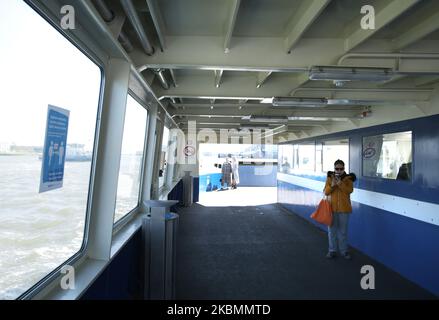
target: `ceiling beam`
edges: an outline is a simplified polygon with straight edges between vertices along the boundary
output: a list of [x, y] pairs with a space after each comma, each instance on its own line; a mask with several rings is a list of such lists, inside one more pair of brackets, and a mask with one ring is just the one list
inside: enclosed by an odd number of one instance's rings
[[393, 21], [410, 8], [421, 0], [388, 0], [386, 5], [376, 14], [375, 19], [375, 29], [371, 29], [363, 30], [360, 23], [362, 19], [355, 19], [347, 28], [349, 36], [345, 40], [345, 50], [349, 51], [356, 47], [368, 39], [378, 31]]
[[221, 79], [223, 74], [223, 70], [214, 70], [215, 82], [215, 87], [218, 88], [220, 87], [221, 83]]
[[230, 13], [228, 17], [228, 20], [225, 27], [224, 48], [224, 53], [229, 53], [230, 49], [231, 41], [236, 20], [240, 4], [240, 0], [231, 0], [231, 4]]
[[303, 130], [300, 131], [301, 137], [309, 137], [310, 135], [307, 131]]
[[360, 125], [360, 121], [357, 119], [349, 119], [348, 122], [352, 124], [355, 128], [358, 128]]
[[428, 17], [418, 21], [421, 21], [415, 25], [410, 27], [406, 32], [400, 35], [396, 38], [392, 40], [392, 46], [394, 51], [398, 51], [420, 40], [429, 34], [439, 29], [439, 10], [434, 12]]
[[259, 88], [263, 85], [263, 84], [268, 78], [272, 73], [272, 71], [267, 71], [269, 72], [258, 72], [257, 75], [257, 82], [256, 87]]
[[157, 0], [146, 0], [149, 10], [150, 13], [153, 21], [160, 44], [162, 50], [166, 49], [165, 30], [165, 24], [157, 2]]
[[331, 0], [307, 0], [303, 1], [299, 9], [293, 16], [286, 29], [287, 36], [284, 41], [285, 45], [286, 52], [290, 53], [301, 37], [314, 21], [320, 14], [328, 4]]
[[[153, 56], [148, 56], [136, 47], [130, 54], [135, 66], [141, 71], [147, 68], [159, 68], [172, 69], [185, 68], [203, 70], [214, 70], [218, 69], [240, 71], [269, 71], [292, 72], [303, 72], [312, 65], [330, 65], [345, 53], [343, 49], [344, 39], [311, 39], [303, 42], [299, 50], [294, 50], [289, 55], [285, 53], [284, 44], [284, 37], [245, 37], [245, 41], [241, 41], [239, 45], [233, 48], [233, 54], [224, 54], [222, 50], [218, 50], [218, 43], [222, 43], [223, 36], [167, 36], [167, 49], [163, 52], [156, 52]], [[325, 54], [321, 54], [323, 47]]]
[[270, 81], [266, 81], [260, 88], [255, 87], [255, 74], [245, 73], [243, 76], [235, 74], [227, 78], [227, 81], [219, 81], [220, 86], [216, 87], [220, 78], [218, 72], [214, 80], [212, 77], [213, 72], [206, 72], [204, 76], [203, 72], [200, 76], [183, 75], [179, 75], [179, 86], [170, 88], [165, 90], [159, 86], [154, 87], [155, 92], [160, 98], [169, 97], [207, 99], [213, 98], [220, 99], [255, 99], [260, 100], [266, 98], [270, 98], [274, 96], [286, 96], [291, 90], [291, 88], [295, 88], [303, 84], [303, 79], [308, 80], [307, 75], [304, 78], [286, 74], [282, 75], [271, 76]]
[[403, 79], [407, 78], [407, 76], [405, 75], [397, 75], [392, 78], [392, 79], [385, 81], [381, 83], [380, 84], [381, 87], [385, 86], [392, 83], [396, 82]]
[[174, 87], [178, 87], [178, 83], [177, 80], [175, 73], [175, 72], [173, 69], [169, 69], [170, 74], [174, 85]]
[[288, 94], [288, 95], [292, 95], [295, 91], [299, 90], [299, 88], [306, 84], [309, 80], [309, 74], [307, 73], [300, 73], [295, 76], [296, 81], [296, 85], [295, 85], [294, 89], [291, 90]]
[[414, 79], [415, 86], [418, 87], [422, 86], [429, 85], [436, 83], [439, 81], [439, 76], [431, 75], [433, 76], [427, 76], [421, 77]]

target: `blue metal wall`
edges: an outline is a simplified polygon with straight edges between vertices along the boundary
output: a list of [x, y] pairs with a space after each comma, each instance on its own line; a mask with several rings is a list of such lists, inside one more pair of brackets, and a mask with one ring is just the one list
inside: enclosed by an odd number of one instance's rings
[[[240, 182], [239, 186], [244, 187], [276, 187], [276, 176], [277, 166], [275, 165], [258, 166], [252, 165], [240, 165], [239, 168], [239, 172]], [[206, 192], [208, 183], [209, 180], [210, 184], [217, 189], [221, 187], [220, 181], [221, 177], [221, 173], [211, 173], [213, 174], [201, 175], [199, 178], [199, 192]]]
[[[319, 141], [335, 138], [350, 138], [350, 170], [357, 174], [358, 179], [354, 184], [355, 188], [436, 204], [439, 204], [439, 136], [438, 115], [428, 117], [360, 129], [310, 139], [306, 141]], [[351, 216], [349, 231], [349, 239], [350, 245], [379, 261], [412, 281], [439, 295], [439, 225], [422, 221], [366, 205], [360, 202], [353, 201], [353, 212]], [[413, 131], [413, 181], [392, 180], [368, 177], [363, 177], [361, 173], [362, 147], [362, 137], [401, 131]], [[288, 209], [317, 225], [308, 216], [315, 210], [315, 206], [322, 197], [323, 193], [282, 181], [278, 180], [278, 202]], [[301, 176], [314, 181], [324, 181], [326, 177], [323, 173], [316, 176]], [[410, 212], [414, 217], [423, 215], [423, 204], [420, 203], [418, 212]], [[320, 225], [320, 229], [327, 230]]]
[[112, 260], [102, 273], [85, 292], [81, 299], [84, 300], [130, 300], [143, 299], [144, 276], [143, 273], [143, 251], [141, 230], [139, 229], [128, 242]]

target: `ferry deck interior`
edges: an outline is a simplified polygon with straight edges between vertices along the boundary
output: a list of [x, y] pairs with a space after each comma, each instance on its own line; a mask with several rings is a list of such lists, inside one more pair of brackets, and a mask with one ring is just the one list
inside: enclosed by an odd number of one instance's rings
[[[402, 299], [413, 300], [439, 298], [439, 198], [439, 125], [439, 2], [434, 0], [98, 0], [8, 0], [1, 1], [0, 28], [2, 106], [0, 125], [0, 172], [3, 177], [0, 214], [0, 267], [0, 299], [89, 300], [120, 299], [150, 300], [203, 300]], [[327, 259], [328, 228], [310, 218], [322, 198], [326, 178], [339, 157], [345, 162], [346, 173], [355, 173], [348, 237], [351, 259]], [[47, 147], [46, 117], [53, 106], [69, 110], [66, 148], [72, 158], [66, 158], [61, 185], [51, 191], [52, 185], [42, 186], [45, 157], [57, 155], [61, 165], [64, 149]], [[203, 164], [200, 151], [207, 145], [217, 146], [219, 165], [231, 152], [238, 157], [241, 182], [236, 189], [222, 191], [221, 168]], [[255, 158], [245, 159], [229, 150], [230, 144], [265, 149], [262, 163]]]

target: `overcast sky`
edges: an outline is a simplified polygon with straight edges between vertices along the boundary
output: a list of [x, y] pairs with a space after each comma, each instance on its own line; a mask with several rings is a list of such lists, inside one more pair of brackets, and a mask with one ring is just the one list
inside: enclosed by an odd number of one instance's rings
[[48, 103], [71, 111], [68, 136], [68, 143], [77, 143], [86, 144], [89, 149], [93, 144], [101, 77], [99, 68], [21, 0], [0, 0], [0, 7], [0, 143], [14, 143], [18, 145], [26, 145], [43, 146]]

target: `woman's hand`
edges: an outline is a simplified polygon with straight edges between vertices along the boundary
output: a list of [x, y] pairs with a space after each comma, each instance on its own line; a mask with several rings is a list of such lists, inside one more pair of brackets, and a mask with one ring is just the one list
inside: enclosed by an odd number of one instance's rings
[[331, 187], [333, 187], [337, 185], [337, 180], [335, 176], [332, 176], [331, 185]]

